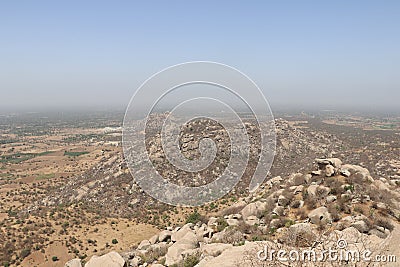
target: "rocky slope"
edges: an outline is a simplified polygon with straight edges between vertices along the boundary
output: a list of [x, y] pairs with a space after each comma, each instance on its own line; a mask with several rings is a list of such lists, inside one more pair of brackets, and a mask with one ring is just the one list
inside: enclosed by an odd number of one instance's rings
[[[338, 158], [323, 158], [314, 160], [315, 168], [306, 172], [294, 173], [284, 177], [278, 176], [269, 179], [260, 189], [249, 196], [240, 199], [214, 216], [208, 218], [189, 216], [186, 224], [176, 228], [168, 227], [148, 240], [143, 240], [136, 249], [120, 253], [112, 252], [99, 257], [94, 255], [84, 267], [103, 266], [273, 266], [336, 266], [349, 264], [359, 266], [384, 266], [382, 262], [376, 262], [377, 258], [394, 261], [394, 257], [400, 258], [397, 239], [400, 235], [400, 194], [396, 182], [387, 179], [374, 177], [366, 168], [357, 165], [345, 164]], [[356, 263], [345, 257], [346, 251], [360, 255], [360, 260]], [[79, 259], [68, 262], [65, 266], [83, 266]], [[330, 250], [336, 251], [338, 257], [329, 262], [328, 255]], [[278, 250], [286, 251], [286, 255], [277, 255]], [[387, 266], [396, 266], [395, 263], [386, 262]], [[311, 252], [317, 255], [314, 261]], [[304, 255], [305, 261], [298, 260]]]

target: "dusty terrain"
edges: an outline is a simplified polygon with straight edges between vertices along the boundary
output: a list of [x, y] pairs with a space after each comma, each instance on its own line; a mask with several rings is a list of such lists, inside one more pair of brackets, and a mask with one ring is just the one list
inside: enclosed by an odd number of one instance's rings
[[[196, 208], [179, 208], [160, 203], [141, 190], [134, 181], [123, 159], [121, 144], [121, 113], [102, 113], [102, 114], [49, 116], [41, 114], [8, 115], [0, 118], [0, 239], [5, 241], [0, 246], [0, 263], [6, 266], [63, 266], [70, 259], [79, 258], [86, 262], [94, 255], [102, 255], [111, 251], [125, 253], [136, 247], [143, 240], [148, 239], [167, 227], [183, 226], [191, 216], [207, 219], [236, 213], [225, 211], [245, 199], [249, 205], [248, 193], [245, 189], [246, 183], [239, 184], [235, 190], [219, 201]], [[276, 116], [277, 138], [276, 157], [268, 179], [280, 176], [286, 181], [296, 173], [309, 174], [316, 169], [315, 158], [340, 158], [344, 163], [359, 165], [368, 169], [374, 180], [389, 184], [391, 191], [396, 192], [400, 179], [400, 152], [399, 117], [393, 117], [389, 119], [347, 116], [342, 114], [339, 121], [338, 116], [315, 114], [295, 114], [282, 113]], [[368, 216], [372, 205], [389, 202], [386, 195], [370, 196], [370, 201], [351, 204], [350, 211]], [[307, 215], [312, 209], [313, 203], [306, 203], [304, 212], [292, 207], [280, 222], [280, 227], [289, 222], [298, 222], [303, 214]], [[184, 155], [195, 158], [198, 153], [196, 143], [191, 144], [190, 136]], [[250, 233], [250, 239], [273, 239], [277, 233]], [[173, 182], [178, 175], [161, 160], [158, 167], [167, 174], [175, 174], [170, 177]], [[157, 136], [149, 138], [149, 145], [154, 145], [155, 159], [160, 158]], [[209, 168], [196, 183], [207, 182], [213, 172]], [[383, 211], [382, 216], [396, 224], [396, 214]], [[349, 183], [346, 177], [338, 175], [332, 178], [343, 184]], [[244, 182], [248, 181], [254, 167], [250, 164], [244, 178]], [[223, 168], [227, 154], [222, 154], [220, 164], [211, 168]], [[302, 200], [297, 194], [290, 202]], [[270, 221], [266, 220], [263, 225], [270, 228]], [[257, 148], [257, 137], [251, 145]], [[356, 125], [344, 122], [357, 121]], [[345, 216], [340, 212], [339, 221]], [[318, 200], [315, 207], [322, 204]], [[323, 178], [323, 183], [330, 182]]]

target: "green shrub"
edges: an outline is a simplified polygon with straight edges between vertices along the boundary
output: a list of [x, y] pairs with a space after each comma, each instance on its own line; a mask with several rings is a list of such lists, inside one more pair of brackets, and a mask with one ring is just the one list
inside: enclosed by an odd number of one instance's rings
[[224, 230], [225, 228], [229, 226], [225, 219], [221, 218], [220, 217], [217, 221], [217, 231], [220, 232]]
[[196, 211], [192, 213], [186, 218], [186, 223], [191, 223], [195, 224], [200, 221], [203, 222], [205, 221], [205, 218], [200, 214]]
[[186, 267], [193, 267], [197, 265], [200, 262], [199, 258], [200, 258], [198, 254], [193, 254], [195, 255], [190, 255], [185, 258], [184, 261], [183, 266]]
[[23, 249], [21, 252], [20, 257], [23, 259], [30, 255], [31, 251], [30, 249]]

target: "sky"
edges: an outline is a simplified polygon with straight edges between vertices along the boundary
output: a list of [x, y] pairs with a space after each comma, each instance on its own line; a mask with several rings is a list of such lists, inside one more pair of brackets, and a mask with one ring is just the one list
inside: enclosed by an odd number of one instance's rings
[[153, 1], [22, 1], [0, 1], [0, 108], [27, 109], [94, 107], [117, 108], [124, 109], [137, 88], [153, 74], [169, 66], [189, 61], [215, 61], [235, 67], [253, 79], [262, 90], [272, 108], [282, 107], [337, 109], [343, 108], [364, 109], [399, 109], [400, 91], [400, 1]]

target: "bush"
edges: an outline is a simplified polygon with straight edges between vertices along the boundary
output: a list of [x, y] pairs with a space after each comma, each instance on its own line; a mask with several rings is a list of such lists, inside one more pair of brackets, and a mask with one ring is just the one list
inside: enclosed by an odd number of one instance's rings
[[59, 260], [57, 256], [53, 256], [52, 259], [53, 262], [55, 262]]
[[339, 206], [335, 204], [332, 204], [328, 206], [328, 211], [331, 215], [333, 222], [336, 222], [340, 220], [341, 218], [339, 212], [340, 207]]
[[23, 249], [21, 252], [20, 257], [23, 259], [30, 255], [31, 251], [30, 249]]
[[112, 242], [112, 244], [117, 244], [118, 242], [118, 240], [117, 239], [113, 239]]
[[305, 209], [303, 208], [299, 209], [296, 212], [296, 216], [301, 220], [303, 220], [307, 218], [308, 216], [308, 215]]
[[301, 203], [300, 200], [296, 200], [292, 202], [291, 205], [292, 208], [299, 208]]
[[315, 209], [317, 206], [317, 201], [312, 197], [310, 196], [306, 198], [304, 202], [305, 205], [310, 209]]
[[190, 255], [185, 258], [184, 261], [183, 266], [186, 267], [193, 267], [197, 265], [200, 261], [200, 255], [196, 254], [192, 255]]
[[391, 232], [394, 228], [393, 224], [388, 220], [381, 217], [377, 217], [379, 218], [375, 218], [374, 223], [374, 224], [378, 226], [385, 227], [383, 228], [390, 230]]
[[229, 226], [225, 219], [221, 218], [220, 217], [217, 221], [217, 231], [220, 232], [224, 230], [225, 228]]
[[187, 223], [191, 223], [195, 224], [200, 221], [203, 222], [207, 221], [206, 220], [203, 216], [196, 211], [192, 213], [187, 217], [186, 222]]
[[145, 254], [140, 254], [139, 256], [142, 260], [144, 262], [150, 264], [162, 257], [167, 253], [167, 248], [162, 247], [156, 248], [158, 247], [150, 247]]

